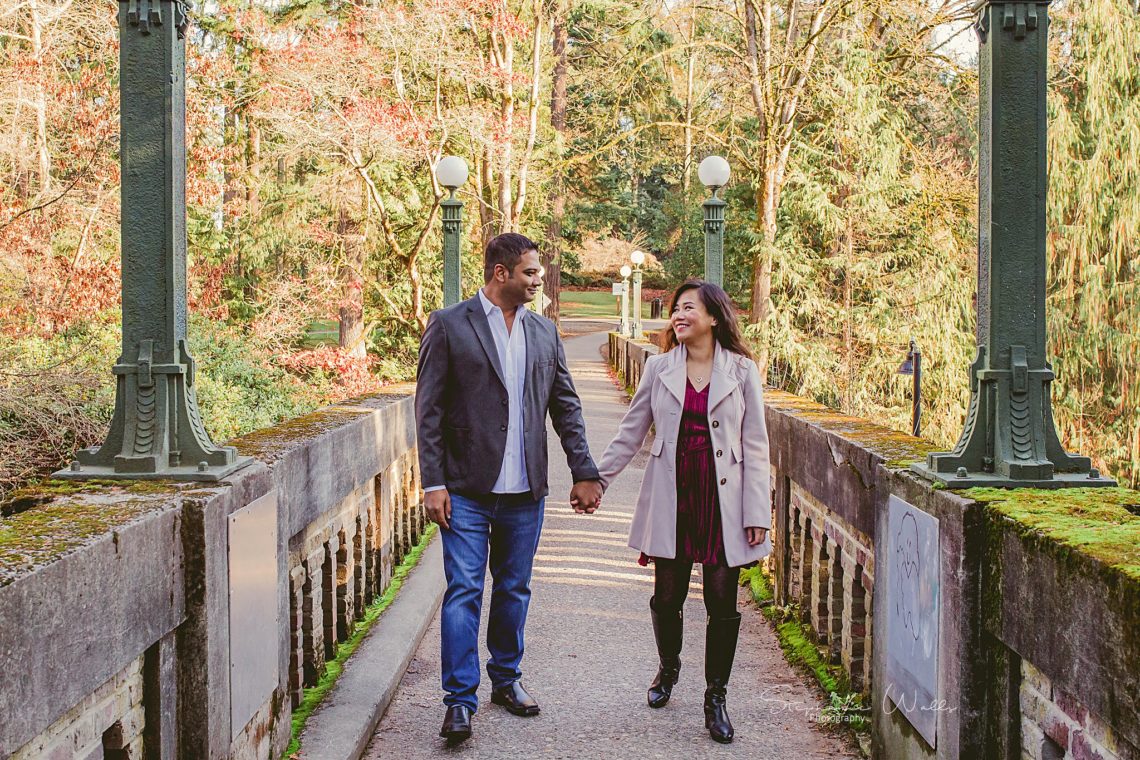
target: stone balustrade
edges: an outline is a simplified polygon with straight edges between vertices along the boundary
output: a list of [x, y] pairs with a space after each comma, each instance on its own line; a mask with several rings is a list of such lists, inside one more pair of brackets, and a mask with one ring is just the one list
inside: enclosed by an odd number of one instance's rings
[[[932, 444], [780, 391], [767, 390], [765, 411], [771, 445], [774, 550], [769, 562], [777, 604], [795, 608], [825, 657], [842, 668], [853, 691], [862, 693], [871, 706], [873, 756], [885, 758], [1140, 759], [1140, 493], [1123, 489], [941, 491], [911, 474], [908, 467], [932, 449]], [[659, 352], [655, 345], [610, 334], [610, 362], [626, 388], [637, 388], [646, 358]]]
[[143, 759], [280, 758], [290, 738], [290, 716], [305, 687], [317, 684], [338, 643], [346, 639], [368, 604], [387, 588], [395, 568], [427, 527], [419, 496], [412, 386], [404, 386], [382, 395], [331, 407], [231, 442], [258, 461], [221, 483], [115, 482], [53, 482], [21, 492], [6, 507], [0, 528], [0, 670], [6, 677], [0, 692], [0, 759], [29, 760], [97, 757]]

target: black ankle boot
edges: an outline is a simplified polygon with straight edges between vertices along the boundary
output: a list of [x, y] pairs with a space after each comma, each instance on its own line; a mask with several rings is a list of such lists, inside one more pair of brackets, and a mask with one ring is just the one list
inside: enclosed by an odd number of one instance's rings
[[683, 625], [683, 618], [681, 610], [661, 612], [657, 608], [652, 597], [650, 603], [653, 626], [660, 663], [658, 673], [649, 688], [647, 696], [649, 706], [653, 708], [663, 707], [670, 699], [672, 690], [678, 679], [681, 665], [679, 655], [682, 647]]
[[726, 690], [732, 667], [738, 639], [741, 615], [738, 613], [730, 617], [708, 619], [706, 630], [706, 647], [705, 666], [707, 687], [704, 702], [705, 725], [713, 739], [720, 743], [732, 743], [734, 736], [734, 730], [726, 710]]

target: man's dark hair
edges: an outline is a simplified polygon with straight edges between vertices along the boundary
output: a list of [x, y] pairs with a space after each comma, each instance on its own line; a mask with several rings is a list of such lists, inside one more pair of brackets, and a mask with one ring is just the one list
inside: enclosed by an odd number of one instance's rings
[[515, 233], [504, 233], [493, 238], [487, 245], [484, 258], [484, 273], [485, 283], [492, 279], [495, 266], [501, 263], [512, 275], [523, 254], [529, 251], [538, 249], [537, 244], [521, 234]]

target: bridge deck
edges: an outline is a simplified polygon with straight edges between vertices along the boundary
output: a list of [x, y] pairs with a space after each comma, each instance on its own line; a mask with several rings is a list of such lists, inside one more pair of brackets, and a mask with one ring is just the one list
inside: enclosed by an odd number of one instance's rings
[[[656, 660], [648, 609], [653, 571], [637, 566], [635, 553], [625, 546], [626, 533], [645, 462], [644, 450], [608, 492], [601, 511], [593, 516], [574, 516], [566, 500], [571, 481], [556, 438], [551, 431], [551, 495], [534, 574], [534, 594], [527, 630], [527, 653], [523, 663], [524, 683], [544, 708], [540, 717], [520, 719], [491, 704], [487, 680], [480, 687], [480, 710], [474, 720], [474, 738], [453, 752], [467, 757], [598, 758], [623, 754], [641, 758], [713, 757], [806, 758], [857, 757], [847, 741], [813, 724], [823, 706], [818, 694], [785, 662], [774, 634], [750, 602], [741, 599], [745, 617], [728, 703], [737, 732], [737, 741], [728, 748], [713, 744], [703, 727], [703, 611], [696, 572], [687, 608], [682, 677], [669, 706], [653, 711], [645, 704], [645, 689], [654, 672]], [[439, 623], [437, 615], [365, 755], [369, 759], [435, 757], [444, 745], [436, 735], [443, 714], [439, 677]], [[612, 437], [626, 406], [624, 395], [609, 378], [601, 355], [606, 333], [595, 333], [566, 340], [567, 355], [585, 410], [590, 444], [597, 458]]]

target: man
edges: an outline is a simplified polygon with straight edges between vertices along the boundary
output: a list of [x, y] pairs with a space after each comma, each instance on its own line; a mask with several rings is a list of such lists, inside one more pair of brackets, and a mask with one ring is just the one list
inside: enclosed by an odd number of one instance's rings
[[563, 347], [555, 324], [526, 308], [542, 283], [537, 245], [522, 235], [509, 232], [492, 239], [485, 250], [484, 287], [470, 300], [432, 313], [421, 341], [416, 399], [419, 457], [427, 514], [441, 529], [447, 585], [442, 608], [442, 680], [446, 716], [439, 734], [454, 746], [471, 736], [471, 717], [478, 707], [476, 692], [479, 683], [478, 636], [485, 575], [489, 559], [493, 582], [487, 639], [490, 658], [486, 668], [492, 683], [492, 702], [519, 716], [537, 715], [540, 707], [520, 683], [524, 628], [530, 597], [530, 579], [548, 492], [545, 418], [549, 414], [560, 437], [574, 481], [570, 500], [577, 512], [594, 512], [602, 495], [597, 468], [589, 453], [579, 400], [566, 363]]

